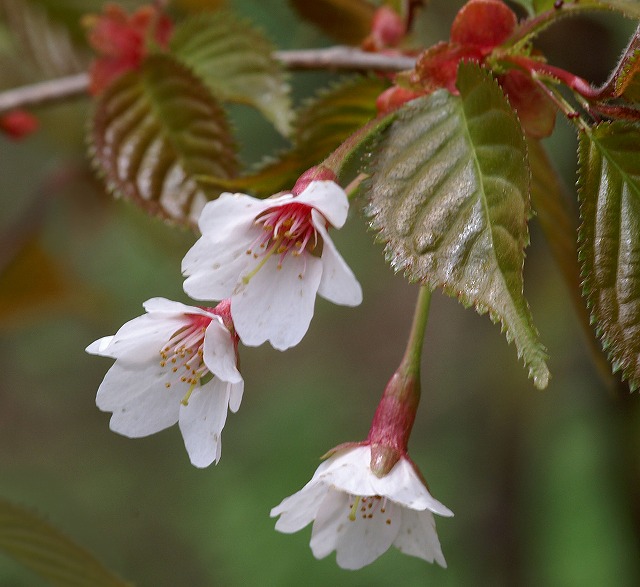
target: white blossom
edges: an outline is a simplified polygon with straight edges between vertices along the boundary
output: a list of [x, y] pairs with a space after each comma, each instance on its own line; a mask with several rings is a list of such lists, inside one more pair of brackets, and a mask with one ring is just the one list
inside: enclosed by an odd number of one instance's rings
[[182, 266], [186, 279], [184, 285], [185, 292], [194, 299], [205, 300], [231, 299], [231, 312], [237, 332], [244, 345], [257, 346], [268, 340], [277, 349], [284, 350], [300, 342], [307, 330], [313, 315], [316, 293], [336, 304], [355, 306], [362, 302], [361, 287], [329, 236], [328, 227], [341, 228], [346, 220], [349, 202], [344, 191], [333, 181], [313, 181], [297, 196], [286, 194], [263, 201], [244, 194], [225, 193], [205, 206], [199, 220], [199, 226], [202, 236], [186, 254]]
[[110, 429], [131, 438], [147, 436], [178, 423], [192, 464], [198, 467], [205, 467], [219, 460], [221, 452], [221, 433], [227, 417], [227, 408], [237, 412], [242, 398], [244, 382], [236, 365], [236, 341], [216, 310], [193, 307], [161, 298], [152, 298], [143, 305], [147, 313], [124, 324], [115, 335], [102, 338], [87, 347], [87, 352], [116, 359], [98, 389], [96, 403], [101, 410], [111, 412]]
[[312, 479], [300, 491], [285, 499], [271, 511], [271, 517], [281, 516], [276, 523], [276, 530], [293, 534], [313, 521], [310, 545], [315, 558], [321, 559], [336, 551], [338, 566], [347, 569], [358, 569], [373, 562], [393, 545], [404, 553], [447, 567], [436, 532], [434, 513], [444, 516], [454, 515], [448, 508], [432, 497], [421, 478], [408, 458], [402, 456], [388, 474], [382, 477], [375, 476], [370, 469], [371, 450], [368, 444], [338, 450], [318, 467]]

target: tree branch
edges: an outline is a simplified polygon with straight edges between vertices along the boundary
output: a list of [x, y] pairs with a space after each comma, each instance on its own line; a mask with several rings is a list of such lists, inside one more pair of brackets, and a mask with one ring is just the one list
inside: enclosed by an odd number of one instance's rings
[[[286, 69], [297, 70], [306, 69], [392, 72], [410, 69], [415, 65], [415, 58], [403, 56], [390, 56], [377, 53], [370, 53], [352, 47], [337, 46], [324, 49], [277, 51], [272, 54]], [[40, 106], [86, 95], [90, 77], [86, 72], [75, 75], [59, 78], [0, 92], [0, 114], [18, 108]]]
[[327, 69], [368, 70], [391, 72], [412, 69], [415, 64], [415, 58], [403, 56], [391, 56], [378, 53], [366, 52], [356, 48], [341, 46], [337, 46], [323, 49], [277, 51], [272, 55], [288, 69]]
[[18, 108], [43, 105], [81, 96], [86, 94], [89, 82], [89, 75], [84, 73], [50, 80], [13, 89], [0, 93], [0, 114]]

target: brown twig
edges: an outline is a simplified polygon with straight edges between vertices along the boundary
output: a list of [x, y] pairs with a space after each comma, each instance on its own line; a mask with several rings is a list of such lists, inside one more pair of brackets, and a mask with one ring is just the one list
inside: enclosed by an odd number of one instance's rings
[[[390, 72], [411, 69], [415, 63], [415, 59], [403, 56], [390, 56], [377, 53], [365, 52], [355, 48], [338, 46], [324, 49], [281, 51], [274, 52], [273, 56], [287, 69], [317, 69]], [[86, 95], [90, 77], [86, 72], [75, 75], [59, 78], [0, 92], [0, 114], [18, 108], [40, 106]]]
[[415, 64], [415, 58], [400, 55], [394, 56], [368, 52], [355, 48], [343, 46], [337, 46], [323, 49], [277, 51], [272, 55], [288, 69], [331, 69], [368, 70], [390, 72], [412, 69]]
[[0, 114], [14, 109], [48, 104], [85, 95], [89, 84], [89, 75], [84, 73], [63, 77], [13, 89], [0, 93]]

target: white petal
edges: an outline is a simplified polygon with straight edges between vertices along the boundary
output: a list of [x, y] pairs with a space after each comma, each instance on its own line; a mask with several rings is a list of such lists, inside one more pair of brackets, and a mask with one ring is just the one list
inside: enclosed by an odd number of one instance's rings
[[312, 181], [299, 195], [296, 199], [296, 201], [307, 204], [320, 211], [333, 227], [340, 228], [344, 225], [347, 217], [349, 205], [348, 198], [345, 192], [339, 185], [332, 181]]
[[152, 298], [143, 303], [143, 306], [148, 313], [153, 314], [173, 314], [177, 317], [186, 314], [192, 314], [206, 316], [213, 316], [212, 313], [195, 306], [186, 305], [182, 303], [170, 300], [160, 297], [155, 298]]
[[350, 511], [349, 502], [350, 496], [334, 489], [330, 489], [319, 505], [311, 536], [310, 546], [315, 557], [321, 559], [327, 556], [337, 548], [343, 535], [347, 532], [348, 525], [352, 523], [349, 517]]
[[194, 390], [188, 401], [188, 406], [180, 404], [179, 425], [191, 462], [194, 466], [203, 468], [219, 460], [221, 444], [221, 434], [226, 422], [230, 388], [231, 384], [214, 377], [210, 382]]
[[370, 446], [366, 445], [342, 451], [331, 457], [331, 467], [321, 476], [325, 481], [350, 494], [367, 496], [378, 495], [385, 497], [403, 506], [416, 510], [428, 509], [433, 512], [443, 516], [453, 516], [453, 512], [432, 496], [407, 459], [401, 458], [391, 471], [385, 477], [379, 478], [370, 471], [370, 459], [371, 451]]
[[198, 222], [201, 233], [207, 235], [215, 241], [221, 241], [234, 240], [237, 234], [244, 231], [254, 223], [255, 217], [271, 205], [268, 200], [260, 200], [244, 194], [223, 193], [215, 200], [207, 203], [203, 209]]
[[176, 423], [178, 419], [180, 401], [188, 388], [187, 384], [177, 385], [166, 388], [163, 377], [166, 373], [157, 362], [145, 365], [124, 365], [118, 360], [107, 373], [97, 392], [96, 403], [101, 410], [114, 412], [109, 427], [114, 431], [132, 438], [146, 436], [164, 429]]
[[262, 268], [252, 277], [248, 284], [232, 296], [231, 311], [237, 333], [244, 344], [248, 346], [258, 346], [268, 340], [277, 350], [284, 350], [298, 344], [308, 329], [314, 310], [315, 298], [322, 272], [322, 265], [319, 259], [307, 254], [298, 256], [288, 255], [284, 261], [281, 270], [277, 268], [278, 260], [273, 257], [269, 258]]
[[114, 336], [107, 336], [99, 339], [90, 344], [85, 350], [88, 353], [96, 355], [104, 355], [105, 351], [109, 346]]
[[242, 377], [236, 366], [236, 357], [234, 345], [230, 333], [217, 317], [212, 320], [205, 332], [203, 355], [203, 359], [205, 364], [214, 375], [224, 381], [232, 383], [238, 383], [242, 381]]
[[200, 238], [187, 253], [182, 262], [182, 272], [187, 277], [183, 286], [186, 293], [194, 299], [211, 300], [219, 300], [229, 298], [241, 280], [241, 275], [247, 272], [247, 267], [253, 267], [258, 262], [246, 252], [260, 232], [255, 227], [237, 234], [235, 238], [220, 242], [215, 242], [206, 235]]
[[322, 278], [318, 290], [319, 295], [336, 304], [351, 306], [358, 306], [362, 301], [362, 289], [354, 274], [337, 250], [322, 222], [318, 220], [316, 211], [311, 211], [314, 225], [322, 237], [323, 241], [323, 250], [321, 258], [323, 266]]
[[318, 467], [318, 478], [347, 493], [354, 495], [368, 496], [377, 495], [372, 485], [374, 476], [370, 469], [370, 446], [358, 446], [337, 452], [324, 463], [328, 465], [322, 472]]
[[270, 513], [270, 517], [280, 516], [275, 525], [276, 530], [285, 533], [292, 533], [300, 530], [313, 521], [323, 500], [325, 495], [330, 490], [327, 486], [321, 483], [309, 483], [296, 493], [286, 498], [277, 506], [272, 509]]
[[387, 476], [380, 478], [373, 476], [373, 487], [377, 494], [386, 496], [395, 502], [414, 510], [423, 510], [427, 509], [434, 513], [448, 517], [453, 516], [453, 512], [437, 500], [432, 497], [422, 480], [418, 476], [409, 461], [402, 457]]
[[242, 400], [244, 387], [244, 381], [240, 379], [240, 382], [231, 385], [230, 391], [229, 408], [233, 413], [237, 412], [240, 406]]
[[155, 357], [159, 357], [159, 352], [165, 345], [176, 331], [188, 324], [189, 320], [183, 315], [171, 316], [164, 314], [149, 315], [145, 314], [125, 323], [111, 339], [107, 346], [105, 337], [87, 347], [87, 352], [124, 360], [128, 362], [144, 363]]
[[394, 511], [394, 504], [387, 504], [386, 512], [375, 511], [371, 518], [367, 517], [366, 509], [364, 514], [360, 509], [364, 504], [357, 506], [355, 519], [349, 519], [352, 498], [348, 495], [337, 491], [332, 491], [321, 504], [313, 529], [311, 541], [311, 549], [318, 558], [326, 556], [334, 547], [337, 555], [336, 559], [339, 566], [346, 569], [354, 570], [359, 569], [372, 562], [389, 549], [400, 528], [401, 516], [399, 511]]
[[421, 558], [431, 563], [435, 561], [444, 568], [447, 567], [436, 531], [436, 526], [433, 514], [428, 511], [416, 511], [402, 508], [402, 523], [398, 534], [394, 542], [394, 546], [398, 548], [403, 553]]

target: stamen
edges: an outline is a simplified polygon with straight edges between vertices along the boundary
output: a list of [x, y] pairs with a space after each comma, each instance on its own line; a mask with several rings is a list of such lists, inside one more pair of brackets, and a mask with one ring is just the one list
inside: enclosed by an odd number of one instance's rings
[[355, 500], [350, 510], [349, 517], [348, 515], [349, 520], [354, 521], [356, 520], [356, 514], [361, 497], [359, 496], [355, 496]]
[[242, 280], [245, 285], [249, 283], [250, 279], [262, 268], [267, 261], [276, 251], [282, 239], [278, 239], [270, 248], [265, 255], [258, 265], [247, 275], [243, 276]]
[[181, 405], [188, 406], [188, 404], [190, 397], [194, 390], [198, 381], [199, 380], [194, 380], [191, 384], [187, 392], [181, 401]]

